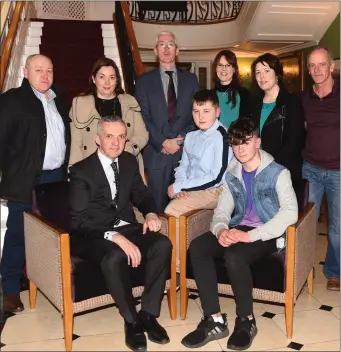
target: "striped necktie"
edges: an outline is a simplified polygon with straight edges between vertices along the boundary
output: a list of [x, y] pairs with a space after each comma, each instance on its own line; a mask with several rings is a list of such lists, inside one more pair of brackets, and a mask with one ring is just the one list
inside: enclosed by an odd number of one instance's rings
[[169, 80], [167, 96], [168, 100], [168, 107], [169, 119], [169, 123], [172, 127], [175, 121], [175, 117], [177, 101], [174, 83], [173, 76], [173, 71], [165, 71], [166, 74], [169, 75]]

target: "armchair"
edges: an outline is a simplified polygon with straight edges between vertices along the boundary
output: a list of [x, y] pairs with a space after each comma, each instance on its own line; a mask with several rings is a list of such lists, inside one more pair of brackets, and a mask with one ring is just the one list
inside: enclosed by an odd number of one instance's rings
[[[293, 329], [293, 311], [294, 305], [306, 281], [308, 282], [309, 294], [313, 289], [313, 270], [315, 257], [316, 211], [314, 203], [308, 203], [303, 208], [299, 215], [297, 223], [287, 228], [287, 244], [286, 251], [281, 253], [274, 253], [267, 257], [263, 258], [251, 266], [254, 284], [253, 297], [259, 300], [285, 304], [285, 313], [287, 337], [291, 340]], [[180, 319], [186, 319], [189, 290], [198, 290], [194, 279], [190, 260], [187, 260], [188, 248], [192, 240], [208, 231], [213, 214], [213, 210], [195, 210], [180, 216]], [[219, 293], [233, 296], [233, 292], [225, 269], [223, 260], [216, 260], [216, 265]]]
[[[68, 211], [68, 196], [69, 182], [58, 182], [50, 184], [40, 185], [35, 188], [34, 211], [24, 213], [27, 276], [30, 282], [29, 293], [30, 309], [36, 308], [37, 288], [47, 297], [63, 316], [65, 343], [66, 351], [72, 351], [73, 318], [75, 314], [115, 303], [108, 293], [100, 268], [95, 267], [89, 262], [80, 258], [71, 256], [70, 251]], [[169, 217], [163, 214], [161, 218], [162, 222], [161, 233], [169, 237], [173, 245], [172, 259], [170, 276], [166, 283], [169, 309], [171, 319], [176, 319], [176, 305], [175, 218]], [[133, 297], [141, 296], [144, 288], [144, 266], [132, 270]], [[139, 222], [143, 221], [142, 214], [136, 214]]]

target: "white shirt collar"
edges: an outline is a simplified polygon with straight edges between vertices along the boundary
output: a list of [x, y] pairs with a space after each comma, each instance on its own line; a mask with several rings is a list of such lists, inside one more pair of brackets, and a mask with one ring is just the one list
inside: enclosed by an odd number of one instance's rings
[[51, 88], [47, 91], [48, 95], [48, 98], [46, 98], [46, 95], [38, 91], [34, 88], [31, 86], [32, 89], [35, 94], [38, 98], [38, 99], [42, 100], [44, 99], [49, 102], [54, 99], [55, 99], [56, 95], [52, 89]]
[[116, 158], [113, 160], [105, 155], [98, 149], [97, 153], [100, 161], [104, 169], [105, 169], [110, 166], [111, 167], [112, 162], [118, 162], [117, 158]]

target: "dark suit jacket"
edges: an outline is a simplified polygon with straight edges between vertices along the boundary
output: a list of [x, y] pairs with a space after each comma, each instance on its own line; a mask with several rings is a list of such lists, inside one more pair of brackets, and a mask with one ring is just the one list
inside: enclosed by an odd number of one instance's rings
[[116, 211], [111, 206], [112, 199], [110, 187], [101, 163], [96, 152], [95, 153], [75, 164], [70, 169], [70, 201], [71, 233], [74, 241], [75, 237], [98, 238], [104, 238], [104, 232], [113, 229], [113, 222], [116, 217], [131, 223], [137, 223], [133, 208], [133, 205], [137, 207], [144, 216], [151, 212], [156, 213], [156, 207], [153, 199], [147, 188], [143, 183], [136, 158], [131, 154], [124, 152], [118, 157], [119, 179], [119, 203]]
[[141, 108], [141, 112], [147, 129], [149, 132], [149, 141], [144, 151], [144, 157], [145, 165], [147, 169], [161, 168], [168, 163], [176, 161], [181, 158], [181, 152], [171, 155], [161, 154], [162, 144], [167, 138], [175, 138], [180, 134], [183, 138], [189, 132], [195, 129], [192, 117], [192, 97], [199, 87], [197, 77], [193, 74], [185, 70], [177, 69], [178, 86], [177, 97], [177, 108], [175, 118], [175, 122], [171, 128], [169, 122], [169, 115], [166, 101], [163, 89], [159, 67], [144, 74], [137, 79], [135, 90], [135, 96]]
[[[34, 93], [27, 79], [25, 77], [22, 84], [19, 88], [12, 89], [6, 92], [1, 96], [0, 109], [0, 169], [2, 172], [2, 176], [0, 188], [0, 197], [9, 200], [28, 204], [32, 202], [32, 190], [39, 181], [39, 177], [42, 171], [45, 154], [46, 142], [47, 137], [45, 115], [43, 106], [41, 102]], [[71, 138], [70, 127], [70, 121], [67, 107], [61, 89], [54, 85], [51, 88], [56, 94], [55, 102], [57, 109], [63, 120], [65, 128], [65, 134], [66, 152], [63, 166], [66, 178], [69, 159]]]
[[[300, 180], [302, 168], [302, 153], [305, 143], [305, 137], [304, 114], [301, 102], [298, 95], [289, 93], [285, 88], [281, 87], [276, 100], [276, 104], [266, 121], [262, 130], [261, 137], [262, 149], [269, 153], [274, 157], [275, 161], [289, 169], [292, 179]], [[257, 126], [259, 126], [262, 107], [263, 96], [258, 99], [254, 99], [251, 116]]]

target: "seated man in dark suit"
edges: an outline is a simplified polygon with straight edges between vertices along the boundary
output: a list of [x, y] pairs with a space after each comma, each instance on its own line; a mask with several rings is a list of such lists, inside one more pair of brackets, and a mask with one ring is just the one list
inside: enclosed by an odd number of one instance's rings
[[[160, 326], [156, 319], [160, 312], [161, 303], [170, 266], [172, 246], [169, 238], [157, 232], [161, 229], [161, 222], [156, 213], [154, 200], [142, 180], [136, 158], [132, 155], [124, 151], [126, 139], [126, 127], [122, 119], [114, 116], [106, 116], [99, 121], [96, 142], [99, 146], [98, 150], [87, 158], [73, 165], [70, 170], [70, 209], [72, 233], [71, 240], [72, 254], [91, 261], [96, 265], [100, 265], [108, 289], [125, 321], [126, 345], [134, 351], [146, 351], [146, 345], [145, 330], [151, 341], [163, 344], [169, 342], [169, 338], [164, 328]], [[141, 301], [141, 311], [137, 314], [132, 293], [132, 284], [130, 278], [130, 266], [135, 269], [142, 264], [145, 265], [145, 289]], [[137, 207], [145, 217], [145, 223], [141, 225], [137, 222], [132, 205]]]

